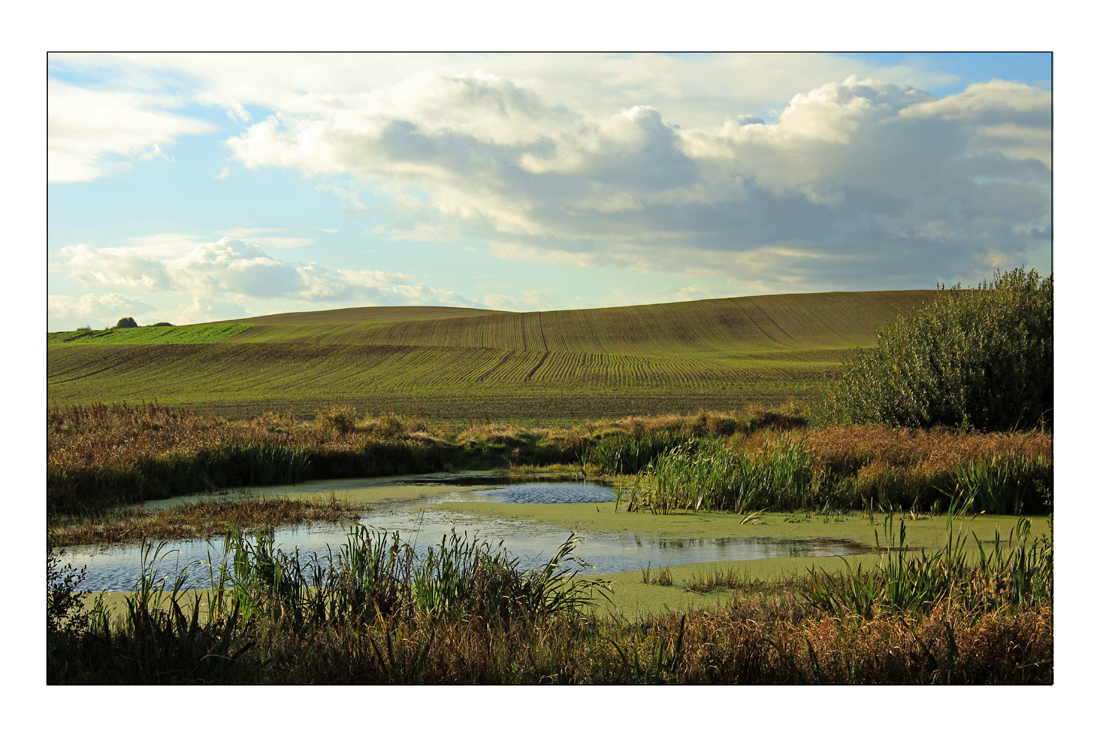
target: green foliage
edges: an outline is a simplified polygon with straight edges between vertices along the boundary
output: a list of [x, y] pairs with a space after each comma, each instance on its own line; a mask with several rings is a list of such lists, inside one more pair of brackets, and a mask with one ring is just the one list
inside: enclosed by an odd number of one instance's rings
[[966, 506], [984, 513], [1002, 515], [1017, 515], [1052, 510], [1053, 472], [1053, 463], [1049, 461], [1027, 458], [993, 456], [990, 460], [974, 461], [955, 467], [954, 474], [957, 484], [956, 495], [951, 497], [964, 501]]
[[874, 423], [923, 428], [942, 426], [986, 430], [1028, 429], [1053, 424], [1053, 276], [1042, 279], [1035, 270], [1026, 272], [1021, 268], [1002, 274], [970, 291], [957, 286], [921, 309], [902, 316], [878, 333], [878, 347], [861, 351], [847, 363], [845, 373], [827, 386], [819, 417], [826, 422]]
[[53, 639], [58, 633], [80, 631], [87, 627], [89, 622], [89, 613], [84, 610], [83, 602], [88, 593], [76, 589], [85, 577], [86, 569], [77, 570], [69, 564], [62, 565], [59, 552], [47, 545], [47, 639]]
[[122, 317], [117, 323], [114, 327], [118, 329], [129, 328], [135, 328], [139, 327], [134, 318], [130, 317]]

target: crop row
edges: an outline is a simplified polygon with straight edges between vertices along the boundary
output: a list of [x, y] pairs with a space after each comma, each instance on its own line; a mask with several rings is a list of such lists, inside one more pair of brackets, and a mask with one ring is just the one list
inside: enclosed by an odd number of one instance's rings
[[273, 393], [326, 391], [358, 393], [371, 391], [532, 384], [580, 386], [584, 384], [639, 385], [655, 388], [765, 380], [806, 380], [822, 375], [822, 367], [803, 363], [787, 365], [777, 361], [715, 360], [477, 349], [323, 346], [269, 343], [202, 346], [52, 347], [49, 352], [47, 379], [51, 397], [65, 402], [93, 387], [103, 391], [123, 390], [135, 396], [147, 392], [150, 397], [194, 388], [228, 394], [262, 389]]
[[777, 351], [802, 348], [840, 348], [873, 345], [874, 329], [886, 323], [902, 310], [925, 302], [935, 291], [877, 293], [834, 293], [753, 297], [618, 308], [527, 313], [492, 313], [434, 320], [296, 325], [261, 325], [238, 336], [237, 340], [301, 341], [316, 344], [350, 344], [463, 348], [486, 348], [508, 350], [647, 355], [681, 353]]

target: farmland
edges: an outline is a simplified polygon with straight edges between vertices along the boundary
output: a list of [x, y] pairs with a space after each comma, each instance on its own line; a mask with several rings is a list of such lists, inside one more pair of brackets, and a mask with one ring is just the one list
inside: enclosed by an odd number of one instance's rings
[[740, 408], [748, 404], [770, 405], [813, 398], [821, 377], [836, 370], [850, 349], [874, 346], [875, 330], [899, 314], [936, 296], [935, 290], [765, 296], [592, 310], [510, 313], [452, 308], [364, 308], [274, 315], [215, 324], [51, 334], [47, 337], [48, 400], [51, 405], [154, 401], [234, 418], [271, 411], [308, 418], [325, 403], [346, 402], [367, 413], [395, 412], [438, 421], [506, 420], [531, 423]]

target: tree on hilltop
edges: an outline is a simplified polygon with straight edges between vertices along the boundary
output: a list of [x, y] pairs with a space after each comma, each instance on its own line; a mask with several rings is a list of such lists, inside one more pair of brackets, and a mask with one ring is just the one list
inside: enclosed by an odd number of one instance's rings
[[134, 318], [130, 317], [122, 317], [118, 322], [115, 327], [116, 329], [129, 328], [135, 328], [139, 327]]

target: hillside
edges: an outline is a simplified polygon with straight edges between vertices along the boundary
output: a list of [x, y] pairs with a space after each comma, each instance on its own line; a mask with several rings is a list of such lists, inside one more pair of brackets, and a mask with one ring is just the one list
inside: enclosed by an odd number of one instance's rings
[[50, 404], [151, 400], [232, 416], [273, 410], [310, 416], [325, 402], [347, 402], [371, 413], [386, 410], [444, 420], [490, 419], [539, 420], [733, 408], [749, 402], [772, 403], [813, 396], [821, 376], [836, 369], [849, 348], [873, 346], [876, 327], [936, 295], [935, 290], [763, 296], [605, 309], [515, 313], [446, 308], [365, 308], [275, 315], [211, 324], [81, 334], [50, 334], [47, 339], [48, 391]]

